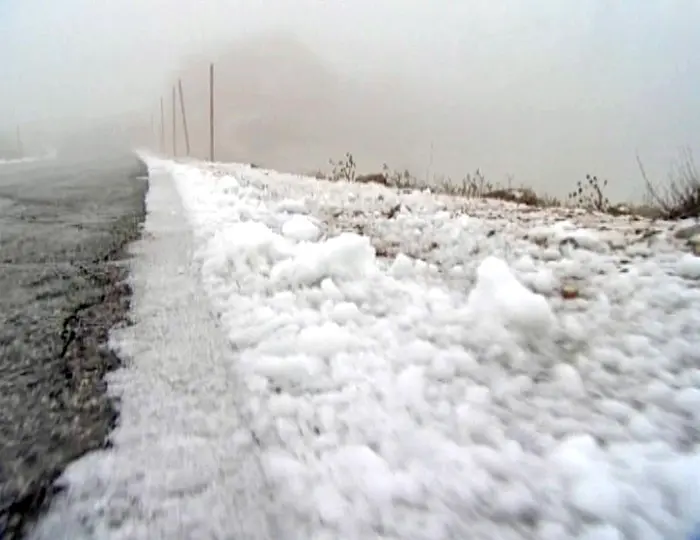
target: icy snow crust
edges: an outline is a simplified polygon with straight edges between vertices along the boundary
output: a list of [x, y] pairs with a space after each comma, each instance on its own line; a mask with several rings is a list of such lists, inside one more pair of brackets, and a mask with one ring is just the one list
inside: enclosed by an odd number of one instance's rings
[[[672, 225], [555, 210], [535, 210], [495, 201], [471, 201], [419, 192], [399, 192], [379, 186], [327, 182], [236, 165], [181, 164], [150, 159], [151, 169], [168, 172], [175, 181], [193, 230], [199, 277], [235, 354], [215, 357], [203, 365], [196, 347], [182, 357], [143, 357], [116, 379], [126, 410], [113, 453], [97, 470], [124, 480], [142, 513], [124, 519], [143, 534], [103, 525], [99, 538], [255, 538], [250, 531], [235, 533], [239, 517], [256, 508], [266, 515], [264, 535], [280, 540], [449, 539], [641, 539], [686, 538], [700, 518], [699, 392], [700, 263], [673, 234]], [[255, 481], [232, 481], [246, 454]], [[119, 500], [118, 488], [108, 480], [100, 509]], [[74, 472], [68, 475], [74, 493], [93, 480]], [[181, 294], [175, 285], [159, 289], [161, 301]], [[258, 500], [238, 509], [244, 491], [252, 489]], [[563, 285], [574, 286], [579, 298], [565, 300], [560, 292]], [[169, 377], [188, 388], [186, 394], [171, 394]], [[168, 533], [185, 523], [192, 527], [187, 534]], [[169, 499], [169, 490], [185, 489], [182, 498]], [[143, 525], [151, 518], [161, 525]]]
[[[323, 182], [240, 166], [170, 166], [197, 235], [203, 282], [239, 356], [235, 366], [248, 391], [238, 402], [248, 412], [279, 509], [294, 509], [281, 526], [286, 538], [381, 538], [424, 539], [471, 538], [684, 538], [700, 515], [700, 467], [698, 423], [700, 412], [700, 291], [697, 286], [699, 259], [685, 253], [665, 223], [652, 235], [646, 222], [529, 209], [491, 201], [468, 201], [415, 192], [402, 194], [382, 187]], [[559, 287], [570, 282], [579, 289], [580, 299], [562, 300]]]
[[244, 394], [235, 371], [235, 357], [211, 312], [196, 269], [192, 263], [193, 239], [177, 191], [168, 173], [155, 166], [150, 172], [146, 222], [142, 240], [133, 245], [132, 284], [134, 288], [131, 317], [134, 324], [113, 333], [114, 345], [127, 365], [109, 376], [109, 390], [121, 401], [119, 425], [112, 435], [112, 448], [87, 455], [69, 468], [61, 481], [69, 486], [64, 495], [58, 497], [48, 514], [28, 537], [33, 540], [129, 540], [270, 539], [285, 538], [274, 531], [266, 511], [270, 493], [247, 421], [239, 409], [238, 401]]

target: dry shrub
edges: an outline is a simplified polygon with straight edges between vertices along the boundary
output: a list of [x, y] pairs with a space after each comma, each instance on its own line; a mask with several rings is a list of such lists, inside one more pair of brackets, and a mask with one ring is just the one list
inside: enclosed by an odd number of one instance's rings
[[646, 187], [647, 195], [651, 206], [657, 209], [660, 217], [671, 220], [700, 217], [700, 176], [695, 165], [691, 150], [685, 150], [677, 163], [669, 173], [666, 185], [659, 187], [650, 180], [639, 156], [636, 157]]
[[351, 182], [355, 181], [356, 177], [356, 164], [353, 155], [349, 152], [347, 152], [344, 158], [337, 161], [329, 160], [329, 162], [332, 168], [330, 179], [336, 181], [341, 180]]
[[608, 212], [611, 207], [609, 199], [603, 193], [603, 189], [609, 184], [607, 179], [601, 181], [595, 176], [587, 174], [585, 182], [577, 181], [577, 188], [568, 195], [569, 200], [574, 206], [593, 211]]
[[352, 153], [347, 152], [344, 157], [338, 160], [329, 160], [332, 169], [329, 175], [317, 172], [312, 176], [319, 178], [327, 178], [333, 181], [343, 181], [365, 183], [375, 183], [399, 189], [428, 189], [434, 192], [469, 198], [491, 198], [534, 206], [557, 206], [561, 204], [559, 200], [553, 197], [546, 196], [542, 197], [537, 195], [531, 188], [524, 187], [518, 188], [502, 188], [487, 180], [481, 170], [477, 169], [474, 173], [468, 173], [459, 181], [455, 182], [451, 178], [442, 176], [435, 176], [430, 180], [422, 180], [407, 170], [395, 170], [384, 164], [381, 172], [357, 175], [357, 164]]

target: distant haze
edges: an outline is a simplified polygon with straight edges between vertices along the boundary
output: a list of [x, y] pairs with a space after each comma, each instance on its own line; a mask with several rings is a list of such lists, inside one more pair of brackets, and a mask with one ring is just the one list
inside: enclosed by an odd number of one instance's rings
[[[208, 64], [216, 63], [217, 157], [296, 171], [327, 169], [328, 160], [352, 151], [361, 170], [374, 171], [385, 162], [395, 168], [408, 168], [419, 177], [446, 175], [456, 178], [480, 168], [492, 182], [523, 184], [554, 194], [564, 194], [589, 172], [609, 179], [611, 199], [636, 199], [642, 187], [634, 155], [639, 152], [653, 176], [663, 178], [681, 148], [700, 149], [700, 2], [689, 0], [610, 1], [510, 0], [350, 0], [249, 0], [61, 0], [1, 0], [0, 5], [0, 149], [14, 145], [16, 125], [27, 145], [57, 141], [71, 131], [110, 126], [126, 132], [133, 143], [159, 147], [159, 97], [165, 97], [166, 133], [170, 152], [171, 85], [182, 77], [194, 155], [208, 155]], [[184, 150], [183, 133], [179, 125], [179, 149]]]

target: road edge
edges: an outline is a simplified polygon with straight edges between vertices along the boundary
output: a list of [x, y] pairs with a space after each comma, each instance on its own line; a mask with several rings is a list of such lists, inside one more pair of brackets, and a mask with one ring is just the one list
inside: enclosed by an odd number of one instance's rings
[[[92, 451], [109, 447], [109, 438], [118, 420], [118, 404], [116, 399], [108, 394], [105, 375], [121, 366], [123, 362], [109, 346], [110, 333], [117, 326], [130, 324], [129, 317], [133, 292], [128, 279], [130, 272], [130, 259], [129, 246], [141, 237], [146, 215], [146, 197], [149, 187], [149, 170], [141, 156], [134, 153], [135, 164], [128, 180], [132, 182], [141, 182], [144, 186], [139, 191], [140, 201], [134, 212], [123, 215], [114, 226], [116, 233], [107, 249], [89, 264], [80, 266], [77, 271], [102, 291], [96, 300], [77, 305], [63, 321], [60, 358], [64, 363], [64, 375], [70, 380], [88, 381], [87, 385], [92, 387], [88, 393], [88, 398], [100, 400], [107, 421], [97, 428], [89, 439], [81, 442], [79, 451], [72, 454], [69, 460], [55, 466], [40, 478], [30, 482], [22, 494], [5, 508], [0, 508], [0, 540], [19, 540], [25, 537], [33, 525], [48, 508], [54, 496], [64, 490], [59, 480], [65, 468], [78, 458]], [[99, 358], [99, 362], [92, 362], [87, 367], [82, 360], [87, 357]]]

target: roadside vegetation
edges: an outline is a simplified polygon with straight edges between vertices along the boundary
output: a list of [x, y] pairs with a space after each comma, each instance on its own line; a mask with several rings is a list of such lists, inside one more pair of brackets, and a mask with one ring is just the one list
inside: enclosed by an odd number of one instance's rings
[[505, 186], [489, 181], [479, 169], [458, 179], [437, 176], [421, 179], [407, 170], [395, 170], [385, 164], [380, 171], [367, 173], [359, 171], [355, 157], [349, 151], [341, 159], [329, 161], [331, 169], [329, 173], [318, 171], [314, 176], [334, 181], [343, 181], [365, 183], [372, 182], [399, 189], [427, 189], [436, 192], [469, 198], [487, 198], [504, 200], [536, 207], [564, 206], [617, 215], [630, 214], [651, 218], [672, 220], [700, 217], [700, 177], [691, 152], [685, 151], [664, 182], [655, 181], [649, 178], [642, 162], [638, 157], [638, 163], [645, 191], [645, 202], [641, 204], [629, 204], [622, 202], [611, 202], [606, 193], [610, 181], [589, 173], [576, 183], [565, 198], [559, 198], [536, 192], [528, 186]]

